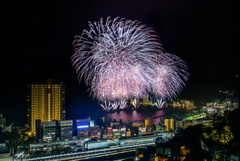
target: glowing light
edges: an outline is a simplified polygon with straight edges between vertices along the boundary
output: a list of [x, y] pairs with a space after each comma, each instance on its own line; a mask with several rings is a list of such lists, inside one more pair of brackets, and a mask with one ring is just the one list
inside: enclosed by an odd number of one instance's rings
[[77, 126], [77, 128], [88, 128], [90, 126], [88, 125], [80, 125], [82, 126]]

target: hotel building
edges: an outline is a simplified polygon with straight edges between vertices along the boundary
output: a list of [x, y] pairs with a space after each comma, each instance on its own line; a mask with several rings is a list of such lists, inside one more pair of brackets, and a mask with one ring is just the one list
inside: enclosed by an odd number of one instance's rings
[[61, 83], [57, 84], [53, 84], [53, 80], [47, 80], [47, 84], [34, 84], [28, 85], [27, 106], [27, 124], [35, 136], [36, 132], [36, 120], [41, 120], [41, 122], [50, 122], [56, 120], [56, 121], [60, 121], [65, 120], [65, 84]]

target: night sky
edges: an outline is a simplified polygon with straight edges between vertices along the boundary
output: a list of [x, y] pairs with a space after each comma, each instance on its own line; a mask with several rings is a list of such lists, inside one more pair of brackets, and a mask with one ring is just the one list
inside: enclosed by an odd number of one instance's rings
[[118, 16], [133, 20], [138, 20], [155, 30], [159, 36], [166, 52], [177, 55], [187, 62], [189, 69], [190, 77], [186, 87], [181, 94], [179, 98], [184, 98], [198, 100], [211, 100], [215, 95], [216, 91], [221, 90], [238, 90], [239, 72], [239, 53], [237, 46], [239, 43], [239, 17], [237, 17], [237, 12], [239, 8], [235, 1], [228, 1], [208, 0], [204, 1], [184, 0], [161, 0], [129, 1], [90, 1], [85, 2], [81, 0], [76, 1], [44, 0], [37, 1], [9, 1], [1, 4], [1, 46], [1, 78], [2, 82], [0, 111], [2, 111], [8, 123], [15, 121], [26, 122], [26, 104], [27, 84], [36, 83], [44, 83], [45, 78], [54, 78], [56, 82], [63, 81], [67, 86], [67, 116], [69, 119], [76, 118], [82, 118], [98, 110], [102, 110], [97, 101], [93, 101], [87, 92], [87, 87], [82, 83], [79, 84], [76, 73], [73, 68], [71, 62], [71, 57], [74, 53], [72, 45], [75, 35], [81, 35], [83, 29], [89, 29], [88, 25], [88, 21], [99, 21], [101, 17], [105, 20], [110, 15], [112, 19]]

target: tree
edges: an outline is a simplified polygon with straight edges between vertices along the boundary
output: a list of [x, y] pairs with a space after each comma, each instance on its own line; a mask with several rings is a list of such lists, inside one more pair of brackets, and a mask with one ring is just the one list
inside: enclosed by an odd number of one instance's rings
[[18, 132], [17, 128], [13, 126], [11, 131], [9, 135], [9, 145], [11, 149], [11, 155], [14, 151], [15, 149], [16, 151], [15, 147], [19, 144], [21, 140], [21, 136]]
[[239, 125], [240, 127], [239, 120], [239, 109], [234, 109], [232, 112], [227, 115], [227, 123], [229, 126], [232, 133], [234, 137], [236, 142], [239, 142], [240, 140], [240, 130]]

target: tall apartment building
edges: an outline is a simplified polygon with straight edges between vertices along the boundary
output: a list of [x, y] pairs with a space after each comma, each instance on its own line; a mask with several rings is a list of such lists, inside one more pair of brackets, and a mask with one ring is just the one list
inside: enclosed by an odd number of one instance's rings
[[174, 119], [164, 119], [164, 121], [165, 131], [169, 132], [172, 128], [173, 131], [175, 129], [174, 124]]
[[151, 128], [151, 120], [152, 119], [148, 118], [144, 120], [144, 127], [147, 128]]
[[36, 131], [36, 125], [35, 123], [37, 119], [41, 120], [41, 122], [49, 122], [55, 120], [60, 121], [65, 120], [65, 84], [61, 83], [55, 84], [54, 85], [53, 80], [46, 80], [48, 81], [44, 84], [32, 84], [28, 85], [27, 106], [27, 123], [34, 135], [35, 135]]

